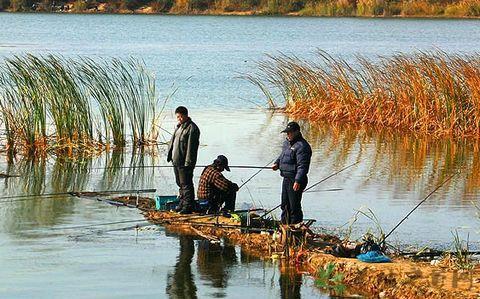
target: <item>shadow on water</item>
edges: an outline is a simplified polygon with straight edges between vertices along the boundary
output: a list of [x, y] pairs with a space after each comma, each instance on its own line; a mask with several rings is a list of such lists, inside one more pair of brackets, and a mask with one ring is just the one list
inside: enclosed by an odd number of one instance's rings
[[[220, 290], [227, 287], [230, 276], [228, 269], [234, 267], [238, 263], [236, 250], [234, 246], [229, 244], [222, 244], [224, 245], [217, 244], [204, 240], [197, 241], [197, 267], [201, 278], [206, 281], [209, 281], [211, 286]], [[220, 298], [225, 297], [225, 294], [219, 292], [211, 295], [214, 297]]]
[[179, 245], [179, 252], [173, 273], [169, 273], [167, 279], [167, 285], [166, 292], [170, 298], [197, 298], [197, 288], [195, 284], [192, 269], [192, 262], [195, 252], [194, 236], [178, 235]]
[[299, 274], [294, 268], [288, 267], [281, 272], [279, 280], [279, 285], [281, 293], [281, 299], [298, 299], [302, 298], [301, 293], [301, 287], [303, 282], [303, 278], [302, 274]]
[[[238, 254], [236, 246], [227, 243], [219, 244], [211, 243], [207, 240], [188, 235], [166, 233], [172, 235], [179, 239], [179, 252], [175, 266], [167, 275], [167, 283], [166, 292], [170, 298], [197, 298], [202, 296], [198, 293], [199, 289], [196, 284], [201, 284], [201, 290], [207, 285], [212, 289], [207, 294], [209, 298], [229, 298], [227, 291], [230, 279], [233, 285], [238, 284], [239, 277], [232, 273], [234, 269], [246, 267], [251, 263], [260, 263], [261, 259], [251, 255], [242, 250]], [[263, 284], [267, 287], [278, 290], [280, 296], [274, 296], [284, 299], [298, 299], [302, 298], [301, 291], [303, 283], [303, 275], [298, 273], [294, 268], [285, 268], [278, 274], [278, 281], [274, 282], [275, 274], [272, 278], [271, 284], [263, 281]], [[255, 296], [255, 295], [247, 291], [244, 297]], [[241, 297], [242, 294], [236, 294], [236, 297]], [[266, 263], [262, 267], [269, 267]], [[193, 269], [197, 269], [196, 274]]]

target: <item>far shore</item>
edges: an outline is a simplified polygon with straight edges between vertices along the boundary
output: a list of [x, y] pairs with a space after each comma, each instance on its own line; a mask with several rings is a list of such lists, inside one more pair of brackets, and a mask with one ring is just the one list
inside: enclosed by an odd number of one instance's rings
[[422, 13], [420, 10], [410, 14], [401, 13], [394, 14], [385, 12], [377, 14], [362, 13], [358, 12], [359, 8], [352, 9], [347, 13], [329, 9], [328, 10], [317, 8], [305, 7], [297, 11], [290, 11], [284, 12], [279, 9], [273, 11], [268, 9], [233, 10], [224, 8], [218, 8], [194, 9], [174, 6], [168, 9], [158, 7], [154, 5], [146, 5], [133, 9], [128, 9], [122, 6], [117, 7], [107, 2], [87, 5], [85, 1], [77, 1], [55, 6], [47, 9], [43, 8], [39, 4], [27, 9], [23, 8], [7, 8], [2, 10], [0, 6], [0, 12], [9, 13], [42, 13], [65, 14], [112, 14], [153, 15], [172, 15], [195, 16], [273, 16], [296, 17], [344, 18], [353, 18], [370, 19], [374, 18], [387, 19], [479, 19], [480, 15], [468, 15], [467, 13], [457, 12], [453, 14], [449, 12], [450, 5], [446, 6], [441, 10], [435, 14]]

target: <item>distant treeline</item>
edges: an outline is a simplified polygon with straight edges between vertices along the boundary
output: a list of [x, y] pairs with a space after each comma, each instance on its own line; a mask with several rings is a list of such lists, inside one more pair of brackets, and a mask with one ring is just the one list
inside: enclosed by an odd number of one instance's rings
[[416, 16], [445, 17], [480, 17], [480, 0], [444, 0], [440, 1], [416, 0], [405, 1], [375, 0], [152, 0], [77, 0], [73, 1], [49, 0], [0, 0], [0, 10], [9, 11], [75, 12], [106, 13], [159, 13], [182, 14], [256, 14], [322, 16]]

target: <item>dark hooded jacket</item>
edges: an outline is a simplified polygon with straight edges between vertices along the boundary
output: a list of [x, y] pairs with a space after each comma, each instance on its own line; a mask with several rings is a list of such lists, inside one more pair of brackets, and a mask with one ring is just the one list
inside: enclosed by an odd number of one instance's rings
[[279, 157], [274, 164], [277, 164], [281, 172], [281, 176], [293, 179], [299, 183], [305, 183], [307, 180], [307, 174], [309, 170], [312, 153], [311, 147], [307, 141], [301, 135], [291, 142], [288, 140], [285, 141], [282, 148], [282, 152]]
[[[197, 160], [197, 156], [198, 152], [199, 144], [200, 131], [196, 124], [189, 118], [185, 123], [177, 125], [177, 127], [172, 137], [171, 141], [169, 145], [167, 159], [168, 162], [172, 161], [172, 165], [179, 167], [195, 167]], [[178, 137], [178, 143], [175, 143], [175, 139], [177, 134], [181, 134]]]

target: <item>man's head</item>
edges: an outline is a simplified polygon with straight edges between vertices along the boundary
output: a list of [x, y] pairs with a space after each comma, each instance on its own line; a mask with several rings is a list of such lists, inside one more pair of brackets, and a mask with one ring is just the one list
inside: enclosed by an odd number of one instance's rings
[[214, 160], [214, 164], [217, 169], [221, 172], [224, 170], [230, 171], [230, 169], [228, 165], [228, 160], [224, 155], [220, 155]]
[[187, 108], [183, 106], [180, 106], [175, 109], [175, 114], [178, 122], [181, 124], [185, 123], [188, 119], [188, 110]]
[[288, 126], [281, 132], [287, 134], [287, 138], [290, 142], [291, 141], [297, 138], [300, 134], [300, 127], [298, 123], [296, 122], [290, 122], [286, 125]]

